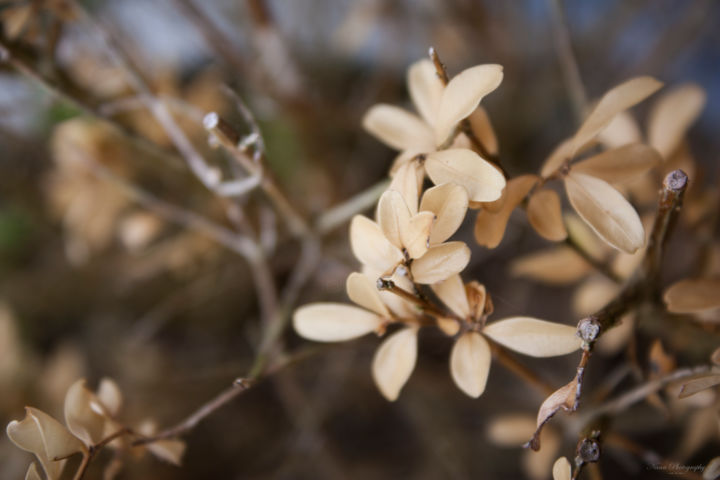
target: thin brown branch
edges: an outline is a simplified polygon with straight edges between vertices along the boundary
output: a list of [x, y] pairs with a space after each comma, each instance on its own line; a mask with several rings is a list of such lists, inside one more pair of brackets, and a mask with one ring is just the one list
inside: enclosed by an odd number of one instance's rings
[[489, 344], [496, 360], [498, 361], [506, 368], [514, 374], [534, 387], [546, 396], [550, 395], [557, 389], [541, 378], [533, 371], [516, 359], [507, 349], [488, 338], [485, 337]]

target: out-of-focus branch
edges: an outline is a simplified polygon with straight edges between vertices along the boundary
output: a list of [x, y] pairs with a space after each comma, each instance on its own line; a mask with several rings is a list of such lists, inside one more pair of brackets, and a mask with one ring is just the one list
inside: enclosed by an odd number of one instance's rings
[[607, 263], [599, 260], [579, 244], [573, 236], [569, 233], [564, 242], [567, 246], [571, 248], [587, 262], [597, 271], [609, 279], [616, 283], [622, 283], [623, 279], [613, 271]]
[[349, 221], [354, 215], [370, 208], [375, 204], [384, 191], [388, 188], [390, 180], [383, 180], [368, 188], [360, 192], [347, 200], [331, 208], [318, 217], [315, 223], [315, 230], [321, 235], [330, 232]]

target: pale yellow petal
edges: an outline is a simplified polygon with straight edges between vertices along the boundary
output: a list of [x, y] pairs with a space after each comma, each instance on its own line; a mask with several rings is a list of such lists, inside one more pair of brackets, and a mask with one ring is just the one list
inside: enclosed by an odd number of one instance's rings
[[559, 457], [555, 462], [552, 469], [553, 480], [571, 480], [571, 466], [569, 462], [566, 457]]
[[99, 403], [96, 396], [86, 387], [84, 379], [80, 379], [69, 388], [65, 398], [64, 406], [65, 422], [68, 428], [71, 432], [88, 446], [93, 445], [102, 440], [106, 418], [101, 412], [96, 411]]
[[491, 356], [490, 348], [486, 340], [478, 332], [468, 332], [459, 337], [455, 343], [451, 352], [450, 365], [451, 375], [457, 387], [470, 397], [477, 398], [484, 392], [490, 368]]
[[602, 131], [613, 119], [619, 113], [642, 101], [662, 87], [662, 83], [650, 76], [642, 76], [633, 78], [611, 89], [603, 96], [572, 139], [571, 156], [574, 156], [576, 152]]
[[498, 343], [520, 353], [536, 357], [546, 357], [563, 355], [573, 352], [581, 347], [581, 340], [576, 334], [576, 327], [550, 322], [529, 317], [512, 317], [489, 324], [484, 328], [483, 333]]
[[627, 253], [633, 253], [645, 244], [645, 236], [643, 226], [637, 213], [630, 203], [616, 190], [606, 182], [600, 179], [579, 173], [571, 172], [565, 179], [565, 186], [569, 201], [575, 210], [593, 229], [598, 235], [610, 245]]
[[510, 270], [513, 275], [529, 278], [533, 280], [552, 285], [563, 285], [575, 283], [592, 271], [592, 266], [572, 249], [568, 247], [564, 246], [535, 252], [511, 261]]
[[401, 230], [407, 227], [411, 215], [405, 201], [399, 192], [392, 190], [388, 190], [383, 193], [378, 202], [377, 215], [378, 224], [384, 235], [395, 247], [399, 249], [403, 248], [401, 236]]
[[409, 378], [415, 366], [417, 355], [417, 328], [412, 327], [401, 330], [393, 334], [382, 343], [376, 352], [373, 360], [372, 369], [373, 378], [382, 395], [389, 401], [395, 401], [398, 397], [401, 390]]
[[381, 298], [375, 282], [365, 275], [357, 272], [352, 272], [348, 277], [346, 281], [346, 290], [350, 300], [362, 307], [374, 312], [382, 317], [389, 318], [390, 314]]
[[427, 124], [433, 125], [436, 119], [441, 97], [444, 89], [444, 85], [437, 75], [433, 62], [427, 59], [423, 59], [411, 65], [408, 71], [407, 78], [407, 82], [410, 96], [418, 111]]
[[610, 183], [620, 183], [633, 180], [645, 174], [652, 168], [660, 164], [663, 159], [654, 148], [638, 143], [632, 143], [614, 149], [605, 151], [599, 154], [583, 160], [572, 166], [572, 172], [584, 174], [599, 178]]
[[686, 84], [675, 88], [663, 95], [655, 104], [649, 115], [648, 128], [648, 143], [656, 149], [667, 160], [677, 148], [692, 123], [697, 119], [705, 105], [706, 99], [705, 91], [699, 86], [694, 84]]
[[418, 117], [398, 107], [384, 104], [374, 105], [365, 115], [362, 122], [363, 128], [387, 145], [397, 150], [415, 150], [423, 152], [434, 150], [433, 133], [429, 126]]
[[451, 183], [446, 183], [428, 189], [423, 195], [420, 205], [420, 210], [435, 213], [436, 219], [431, 229], [430, 244], [437, 244], [446, 240], [456, 232], [464, 220], [468, 205], [468, 196], [466, 190], [461, 186]]
[[380, 326], [382, 319], [376, 314], [350, 305], [335, 303], [315, 303], [300, 307], [293, 314], [293, 326], [298, 335], [310, 340], [325, 342], [347, 341], [365, 335], [376, 330]]
[[433, 284], [444, 280], [451, 276], [460, 272], [467, 266], [470, 258], [470, 251], [466, 244], [462, 242], [450, 242], [433, 246], [419, 259], [414, 260], [411, 266], [411, 271], [415, 282], [422, 284]]
[[431, 288], [438, 297], [452, 312], [466, 319], [470, 314], [470, 308], [467, 297], [464, 283], [459, 275], [452, 275], [443, 281], [433, 284]]
[[478, 213], [474, 229], [474, 235], [478, 244], [489, 248], [496, 248], [501, 242], [505, 232], [509, 218], [513, 211], [522, 201], [535, 184], [540, 177], [533, 175], [523, 175], [509, 180], [506, 185], [501, 206], [499, 210], [492, 208], [484, 208]]
[[668, 288], [665, 292], [663, 298], [670, 312], [677, 313], [696, 313], [720, 307], [720, 279], [716, 278], [702, 278], [698, 279], [685, 279], [675, 283]]
[[452, 78], [444, 90], [439, 105], [437, 120], [435, 124], [435, 141], [437, 145], [443, 144], [451, 134], [457, 123], [467, 117], [476, 109], [483, 97], [495, 90], [501, 83], [503, 76], [502, 66], [495, 64], [486, 64], [468, 68]]
[[558, 195], [554, 190], [544, 189], [533, 194], [528, 201], [527, 214], [529, 222], [539, 235], [548, 240], [553, 241], [563, 241], [567, 236], [567, 232], [563, 220], [561, 203]]
[[435, 185], [451, 182], [457, 184], [465, 188], [470, 200], [480, 202], [490, 202], [499, 198], [506, 183], [502, 174], [498, 169], [471, 150], [463, 149], [451, 149], [429, 154], [425, 163], [426, 172]]
[[424, 255], [427, 251], [430, 245], [430, 239], [431, 231], [435, 218], [435, 213], [427, 211], [422, 211], [409, 219], [408, 223], [404, 225], [401, 231], [401, 237], [402, 243], [408, 254], [411, 259], [415, 259]]
[[350, 233], [351, 248], [355, 256], [361, 263], [366, 264], [382, 272], [386, 272], [391, 270], [399, 263], [403, 260], [402, 252], [387, 239], [378, 225], [368, 218], [361, 215], [357, 215], [351, 220]]

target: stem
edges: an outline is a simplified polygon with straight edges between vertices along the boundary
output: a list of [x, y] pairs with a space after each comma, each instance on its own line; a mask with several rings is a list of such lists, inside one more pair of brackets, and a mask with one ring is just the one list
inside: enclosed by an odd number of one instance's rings
[[388, 187], [390, 182], [387, 180], [383, 180], [368, 188], [360, 192], [347, 200], [329, 209], [320, 216], [315, 223], [315, 230], [320, 234], [328, 233], [346, 222], [356, 214], [361, 212], [373, 206], [381, 195]]
[[380, 278], [377, 282], [378, 290], [388, 291], [406, 300], [422, 309], [426, 313], [438, 317], [451, 317], [455, 318], [455, 315], [443, 311], [425, 299], [406, 291], [400, 287], [397, 286], [393, 281]]
[[87, 452], [83, 452], [83, 456], [82, 461], [72, 480], [81, 480], [84, 476], [87, 470], [91, 460], [92, 455], [89, 451]]
[[504, 367], [520, 378], [533, 386], [548, 397], [557, 389], [541, 378], [533, 371], [521, 363], [504, 347], [498, 344], [488, 337], [484, 337], [488, 342], [495, 357]]

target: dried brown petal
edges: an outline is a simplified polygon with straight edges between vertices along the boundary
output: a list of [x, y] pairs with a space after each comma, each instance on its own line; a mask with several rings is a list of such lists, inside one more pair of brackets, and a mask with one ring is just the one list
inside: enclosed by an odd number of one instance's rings
[[417, 328], [411, 327], [400, 330], [393, 334], [384, 341], [375, 353], [372, 366], [373, 379], [383, 396], [390, 401], [395, 401], [398, 397], [401, 390], [409, 378], [415, 366], [417, 355]]
[[489, 315], [492, 311], [493, 306], [489, 296], [488, 295], [485, 286], [476, 281], [472, 281], [465, 285], [465, 290], [470, 311], [470, 314], [473, 319], [479, 319], [484, 315]]
[[471, 201], [486, 202], [493, 201], [499, 198], [506, 182], [502, 174], [498, 169], [471, 150], [465, 149], [449, 149], [429, 154], [425, 162], [425, 168], [428, 175], [434, 184], [454, 183], [465, 188]]
[[424, 175], [424, 171], [417, 162], [406, 162], [398, 167], [387, 190], [393, 190], [399, 192], [405, 201], [407, 207], [412, 215], [416, 214], [418, 210], [418, 200], [421, 186]]
[[573, 283], [584, 277], [592, 270], [592, 266], [572, 249], [568, 247], [563, 246], [532, 253], [516, 259], [511, 262], [510, 270], [513, 275], [525, 277], [544, 283], [554, 285], [564, 285]]
[[98, 399], [111, 417], [113, 417], [117, 415], [122, 407], [123, 401], [122, 393], [115, 381], [109, 378], [102, 378], [99, 384], [96, 394]]
[[639, 217], [635, 210], [620, 193], [606, 182], [597, 178], [579, 173], [571, 172], [565, 179], [566, 191], [571, 204], [576, 211], [593, 229], [598, 235], [610, 245], [627, 253], [633, 253], [645, 244], [645, 233]]
[[604, 129], [613, 119], [619, 113], [629, 108], [643, 100], [662, 87], [662, 83], [651, 77], [644, 76], [631, 79], [609, 90], [600, 100], [573, 138], [571, 151], [573, 156], [582, 147], [590, 141]]
[[492, 155], [497, 155], [499, 150], [498, 141], [490, 119], [485, 109], [480, 105], [468, 118], [473, 132], [488, 153]]
[[460, 275], [452, 275], [445, 280], [434, 284], [431, 287], [433, 291], [444, 304], [454, 313], [464, 318], [470, 315], [470, 309], [464, 285]]
[[431, 229], [430, 244], [437, 244], [446, 240], [456, 232], [464, 219], [468, 205], [468, 196], [466, 190], [461, 186], [451, 183], [446, 183], [428, 189], [423, 195], [420, 205], [420, 210], [435, 213], [436, 219]]
[[362, 122], [364, 129], [379, 139], [387, 145], [398, 150], [415, 150], [423, 152], [434, 150], [432, 131], [428, 125], [415, 115], [395, 106], [383, 104], [379, 104], [372, 107], [365, 115]]
[[387, 239], [378, 225], [366, 217], [360, 215], [356, 215], [351, 222], [350, 231], [350, 236], [351, 248], [355, 256], [360, 262], [384, 273], [392, 271], [403, 259], [402, 252]]
[[717, 372], [688, 382], [683, 384], [680, 391], [679, 398], [685, 398], [712, 387], [720, 384], [720, 373]]
[[352, 272], [348, 277], [346, 281], [346, 291], [350, 300], [358, 305], [371, 311], [385, 318], [389, 318], [390, 314], [387, 308], [381, 299], [380, 294], [375, 283], [367, 276], [357, 272]]
[[421, 257], [427, 252], [430, 242], [431, 231], [435, 220], [435, 214], [428, 211], [421, 211], [409, 219], [409, 222], [400, 230], [402, 243], [408, 254], [411, 259], [416, 259]]
[[485, 339], [478, 332], [469, 332], [460, 336], [454, 344], [451, 354], [450, 365], [451, 375], [455, 383], [464, 393], [473, 398], [477, 398], [484, 392], [489, 372], [491, 357], [490, 347]]
[[444, 89], [444, 86], [438, 77], [433, 63], [429, 59], [424, 59], [412, 64], [408, 70], [407, 79], [408, 89], [413, 103], [427, 124], [433, 125], [436, 119], [441, 97]]
[[671, 372], [676, 366], [675, 359], [665, 351], [660, 340], [659, 339], [655, 339], [648, 353], [649, 361], [649, 378], [652, 379], [661, 377]]
[[512, 317], [488, 324], [482, 332], [496, 342], [510, 349], [526, 355], [537, 357], [547, 357], [563, 355], [576, 351], [581, 347], [581, 341], [576, 334], [576, 327], [550, 322], [529, 317]]
[[720, 279], [714, 278], [703, 278], [701, 279], [685, 279], [675, 283], [666, 290], [663, 297], [669, 311], [675, 313], [696, 313], [720, 307]]
[[607, 127], [598, 134], [598, 140], [606, 147], [612, 149], [632, 143], [642, 142], [642, 135], [637, 122], [629, 112], [623, 111], [616, 115]]
[[502, 240], [509, 219], [512, 212], [520, 203], [537, 181], [538, 177], [534, 175], [523, 175], [509, 180], [506, 185], [501, 208], [496, 213], [489, 209], [484, 209], [478, 213], [476, 220], [474, 231], [474, 235], [478, 244], [490, 248], [496, 248]]
[[293, 316], [293, 325], [296, 332], [301, 336], [307, 339], [323, 342], [330, 342], [350, 340], [367, 334], [377, 329], [381, 324], [381, 319], [378, 315], [350, 305], [335, 303], [315, 303], [303, 306], [296, 310]]
[[437, 146], [444, 143], [450, 135], [458, 122], [469, 116], [478, 106], [483, 97], [497, 88], [500, 84], [503, 77], [502, 66], [494, 64], [485, 64], [466, 69], [454, 77], [444, 89], [440, 102], [435, 129], [435, 141]]
[[539, 436], [544, 425], [561, 409], [568, 411], [573, 411], [576, 407], [578, 383], [577, 376], [572, 381], [554, 392], [550, 396], [546, 398], [539, 409], [536, 422], [536, 430], [532, 438], [529, 443], [530, 448], [536, 451], [540, 449], [540, 445]]
[[444, 280], [451, 276], [461, 272], [468, 264], [470, 257], [470, 249], [462, 242], [448, 242], [440, 245], [430, 247], [426, 253], [418, 259], [414, 260], [411, 266], [411, 271], [415, 282], [422, 284], [433, 284]]
[[661, 163], [662, 158], [654, 148], [638, 143], [632, 143], [612, 150], [608, 150], [572, 165], [572, 171], [599, 178], [609, 183], [619, 183], [633, 180], [640, 176], [644, 175], [647, 171]]
[[80, 379], [71, 386], [66, 394], [64, 406], [65, 422], [68, 428], [71, 432], [88, 446], [94, 445], [102, 440], [105, 427], [106, 416], [96, 396], [86, 387], [84, 379]]
[[533, 194], [530, 198], [528, 203], [527, 212], [529, 222], [539, 235], [548, 240], [553, 241], [563, 241], [567, 236], [567, 232], [565, 228], [563, 220], [561, 203], [558, 195], [554, 190], [544, 189]]
[[667, 160], [677, 148], [689, 127], [697, 119], [705, 105], [706, 99], [705, 91], [699, 86], [694, 84], [686, 84], [675, 88], [663, 95], [655, 104], [649, 115], [648, 126], [648, 143], [656, 149]]

